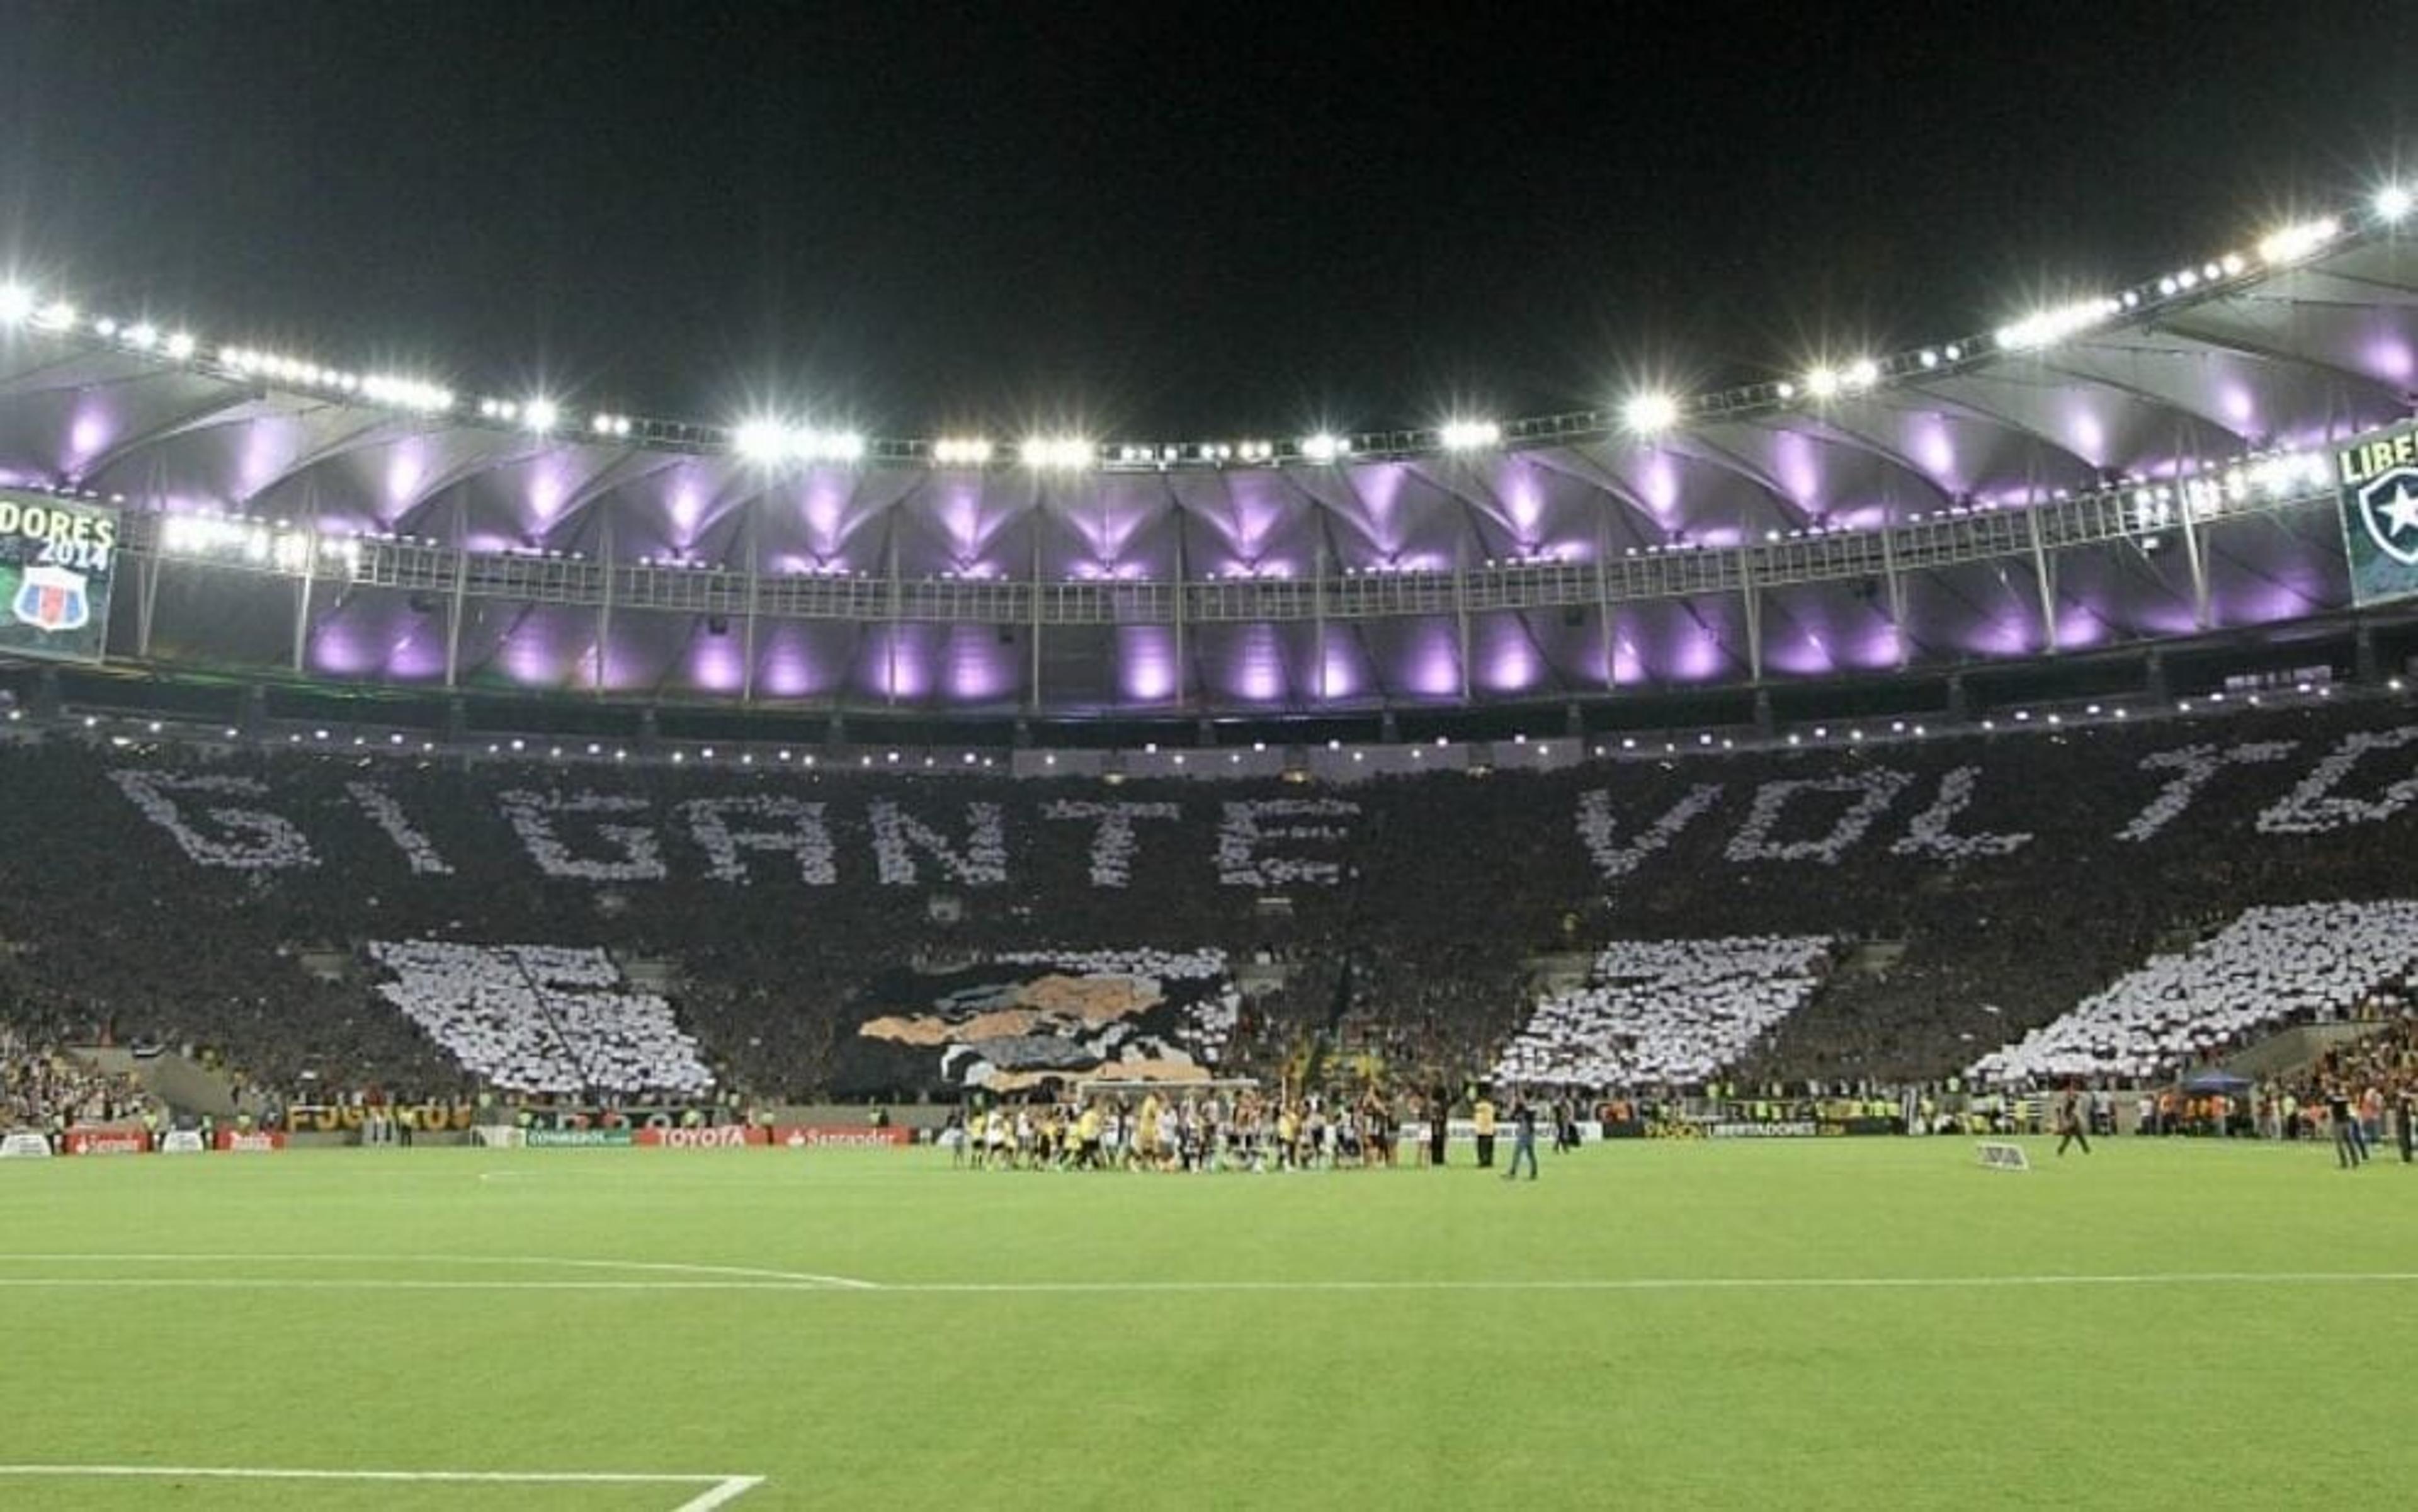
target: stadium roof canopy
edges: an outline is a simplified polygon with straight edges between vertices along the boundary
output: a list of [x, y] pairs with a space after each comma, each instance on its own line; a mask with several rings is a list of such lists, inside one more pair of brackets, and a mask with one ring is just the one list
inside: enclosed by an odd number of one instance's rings
[[1570, 697], [2017, 657], [2305, 618], [2349, 600], [2325, 446], [2410, 415], [2418, 384], [2418, 258], [2404, 197], [2385, 197], [2356, 214], [2288, 227], [2249, 249], [1966, 338], [1891, 355], [1840, 354], [1834, 366], [1717, 396], [1626, 395], [1599, 410], [1515, 421], [1466, 416], [1429, 430], [1274, 440], [870, 439], [768, 417], [727, 427], [572, 410], [569, 397], [476, 398], [423, 377], [366, 374], [76, 310], [54, 290], [0, 290], [0, 483], [115, 499], [136, 516], [109, 641], [113, 657], [382, 683], [981, 711], [1270, 713]]

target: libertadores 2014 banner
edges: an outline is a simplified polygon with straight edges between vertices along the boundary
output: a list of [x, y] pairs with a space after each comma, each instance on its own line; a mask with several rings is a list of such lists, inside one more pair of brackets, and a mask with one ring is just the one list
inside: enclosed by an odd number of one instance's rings
[[2353, 439], [2335, 450], [2339, 505], [2354, 603], [2360, 605], [2418, 594], [2418, 423], [2407, 423]]
[[0, 489], [0, 654], [89, 662], [101, 661], [119, 537], [119, 512], [102, 505]]

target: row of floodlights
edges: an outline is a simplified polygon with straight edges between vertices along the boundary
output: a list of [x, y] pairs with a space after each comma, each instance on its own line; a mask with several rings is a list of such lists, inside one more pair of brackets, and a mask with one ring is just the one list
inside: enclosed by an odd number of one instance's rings
[[[2341, 218], [2329, 216], [2285, 224], [2259, 239], [2253, 256], [2232, 252], [2115, 295], [2091, 297], [2047, 307], [2000, 327], [1984, 343], [1946, 344], [1882, 360], [1868, 357], [1815, 365], [1798, 378], [1780, 380], [1764, 391], [1782, 403], [1826, 402], [1869, 390], [1887, 379], [1954, 366], [1990, 347], [2008, 353], [2039, 352], [2154, 300], [2180, 298], [2257, 271], [2287, 267], [2317, 254], [2347, 233]], [[1035, 470], [1079, 471], [1108, 460], [1124, 466], [1267, 465], [1294, 458], [1311, 464], [1333, 464], [1352, 454], [1350, 441], [1324, 431], [1297, 440], [1288, 451], [1265, 440], [1119, 447], [1109, 453], [1080, 436], [1033, 436], [1016, 449], [1016, 461]], [[248, 347], [223, 346], [215, 351], [217, 367], [234, 377], [256, 377], [431, 416], [452, 413], [460, 400], [448, 387], [405, 376], [359, 372]], [[43, 298], [26, 285], [0, 283], [0, 326], [90, 335], [131, 351], [183, 362], [203, 355], [190, 331], [163, 329], [152, 321], [85, 315], [65, 298]], [[739, 456], [760, 465], [859, 462], [869, 445], [858, 433], [755, 419], [730, 428], [728, 444]], [[551, 435], [567, 419], [559, 401], [540, 395], [521, 399], [483, 398], [477, 402], [478, 419]], [[1683, 422], [1688, 402], [1666, 391], [1649, 389], [1630, 396], [1617, 410], [1622, 428], [1638, 436], [1653, 436]], [[1457, 417], [1436, 428], [1436, 443], [1446, 452], [1476, 451], [1501, 445], [1506, 430], [1498, 420]], [[924, 452], [936, 466], [984, 467], [998, 454], [987, 439], [952, 437], [931, 442]], [[2407, 219], [2418, 198], [2410, 189], [2393, 183], [2375, 191], [2368, 207], [2375, 223], [2390, 227]], [[627, 415], [598, 411], [588, 420], [589, 435], [599, 439], [626, 439], [637, 424]]]

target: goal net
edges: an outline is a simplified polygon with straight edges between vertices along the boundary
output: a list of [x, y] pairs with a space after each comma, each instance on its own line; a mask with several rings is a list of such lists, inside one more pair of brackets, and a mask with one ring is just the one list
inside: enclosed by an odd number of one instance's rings
[[1978, 1163], [1982, 1168], [2015, 1171], [2027, 1171], [2030, 1168], [2026, 1152], [2022, 1146], [2009, 1142], [1996, 1141], [1982, 1141], [1977, 1144]]

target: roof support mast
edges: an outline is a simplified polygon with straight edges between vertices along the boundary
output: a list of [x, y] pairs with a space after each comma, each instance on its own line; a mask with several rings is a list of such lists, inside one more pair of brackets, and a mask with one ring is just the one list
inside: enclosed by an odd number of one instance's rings
[[2182, 454], [2186, 444], [2179, 425], [2173, 491], [2177, 503], [2177, 512], [2192, 582], [2195, 628], [2203, 631], [2209, 629], [2212, 620], [2205, 548], [2194, 514], [2193, 492], [2187, 484]]
[[1032, 533], [1032, 568], [1028, 586], [1031, 596], [1031, 613], [1028, 630], [1029, 654], [1029, 699], [1032, 711], [1039, 713], [1042, 704], [1042, 641], [1043, 587], [1041, 573], [1041, 532], [1036, 527]]
[[1186, 707], [1187, 695], [1185, 591], [1186, 566], [1180, 519], [1175, 542], [1175, 571], [1173, 582], [1166, 587], [1171, 596], [1173, 663], [1171, 684], [1173, 705], [1179, 712]]
[[150, 497], [147, 503], [155, 527], [148, 547], [137, 557], [138, 582], [136, 655], [145, 659], [149, 657], [157, 593], [165, 553], [160, 532], [166, 519], [164, 465], [156, 455], [150, 465]]
[[317, 516], [317, 481], [314, 475], [306, 488], [303, 538], [307, 543], [303, 553], [302, 570], [297, 585], [291, 644], [290, 668], [298, 678], [305, 673], [310, 609], [314, 591], [318, 553]]
[[1906, 600], [1903, 577], [1897, 567], [1892, 541], [1896, 527], [1893, 520], [1885, 520], [1883, 527], [1878, 533], [1882, 562], [1883, 580], [1889, 615], [1896, 648], [1896, 666], [1904, 671], [1910, 664], [1912, 642], [1906, 627]]
[[742, 700], [744, 705], [754, 703], [757, 664], [758, 626], [760, 596], [760, 573], [759, 525], [762, 495], [751, 500], [742, 521], [742, 550], [745, 554], [744, 586], [746, 597], [742, 631]]
[[600, 522], [599, 536], [603, 580], [597, 617], [596, 636], [591, 680], [592, 691], [599, 699], [603, 698], [607, 691], [606, 674], [612, 624], [616, 566], [610, 513], [606, 512]]
[[1764, 672], [1762, 624], [1762, 609], [1759, 593], [1752, 575], [1751, 552], [1740, 550], [1736, 554], [1746, 628], [1747, 649], [1751, 682], [1759, 685], [1763, 681]]
[[1611, 551], [1611, 537], [1608, 518], [1599, 516], [1596, 560], [1594, 564], [1599, 645], [1603, 667], [1603, 686], [1607, 694], [1617, 692], [1615, 637], [1609, 577], [1609, 558]]
[[1467, 599], [1465, 543], [1456, 545], [1456, 570], [1453, 573], [1453, 589], [1458, 636], [1459, 697], [1465, 706], [1470, 701], [1472, 693], [1471, 659], [1472, 653], [1472, 634], [1471, 619]]
[[2033, 561], [2045, 654], [2054, 655], [2059, 650], [2057, 619], [2055, 609], [2056, 592], [2051, 560], [2046, 551], [2040, 521], [2041, 512], [2034, 499], [2028, 500], [2025, 515], [2029, 548]]
[[449, 690], [458, 685], [460, 639], [467, 601], [467, 580], [470, 554], [467, 545], [467, 525], [463, 501], [457, 494], [455, 514], [455, 536], [456, 545], [454, 580], [450, 596], [447, 627], [444, 684]]
[[1323, 542], [1317, 549], [1313, 561], [1313, 628], [1312, 655], [1314, 659], [1312, 685], [1317, 705], [1323, 709], [1329, 697], [1326, 649], [1326, 590], [1327, 558]]
[[889, 582], [888, 626], [885, 648], [885, 702], [893, 707], [897, 703], [899, 644], [903, 616], [903, 586], [899, 576], [896, 529], [895, 526], [888, 533], [886, 558]]

